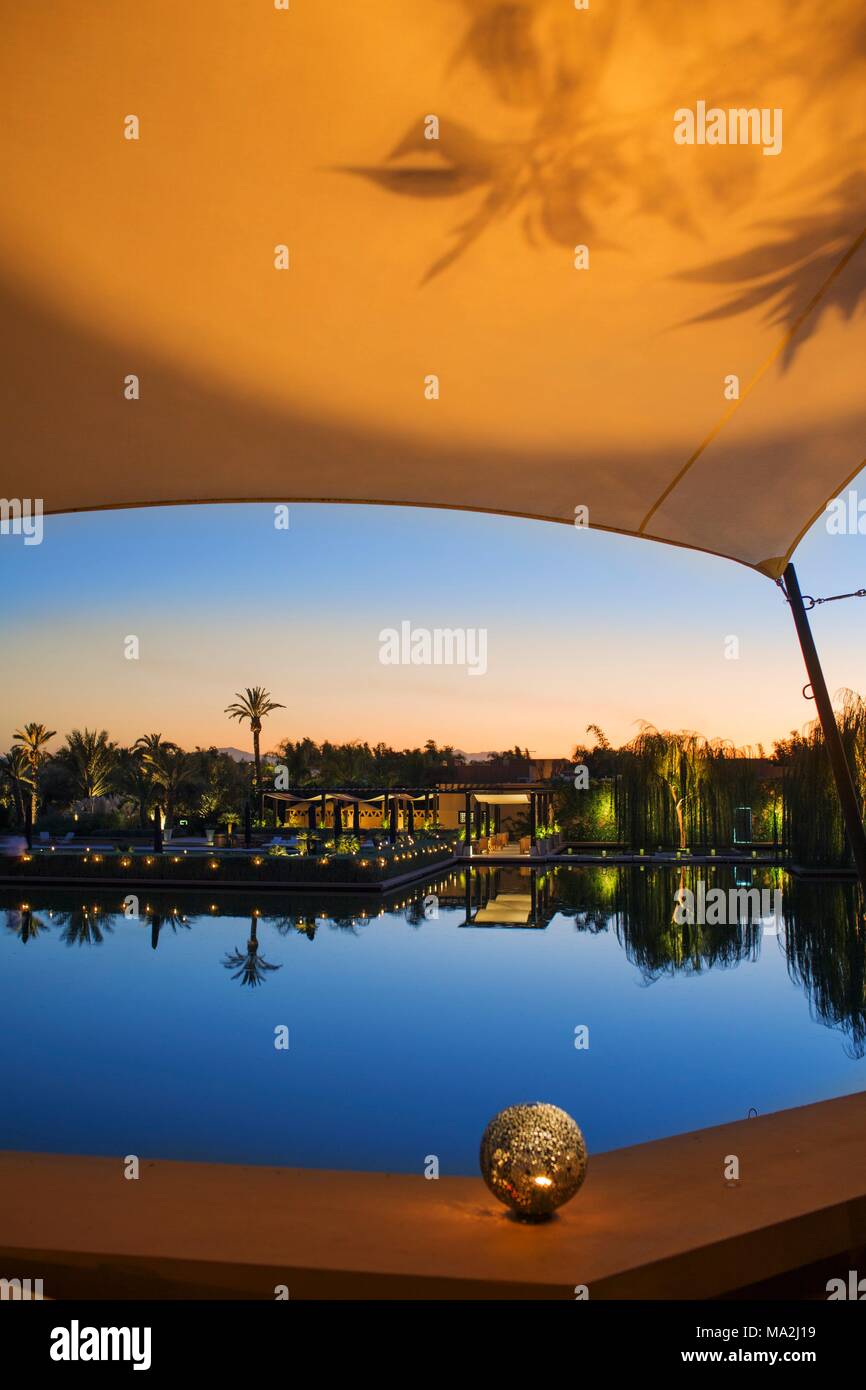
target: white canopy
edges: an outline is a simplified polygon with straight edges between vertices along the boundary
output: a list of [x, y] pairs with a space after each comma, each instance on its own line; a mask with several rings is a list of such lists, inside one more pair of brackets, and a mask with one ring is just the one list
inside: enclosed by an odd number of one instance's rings
[[864, 17], [860, 0], [768, 0], [741, 6], [726, 0], [598, 0], [581, 11], [565, 0], [299, 0], [288, 8], [215, 0], [86, 6], [63, 0], [10, 8], [0, 55], [0, 289], [3, 307], [0, 494], [42, 500], [46, 511], [236, 500], [378, 502], [485, 510], [599, 527], [726, 555], [777, 577], [804, 531], [863, 465], [866, 418], [863, 230], [866, 194], [863, 166]]
[[514, 805], [525, 805], [530, 801], [529, 793], [501, 794], [491, 794], [474, 791], [470, 794], [480, 803], [497, 806]]

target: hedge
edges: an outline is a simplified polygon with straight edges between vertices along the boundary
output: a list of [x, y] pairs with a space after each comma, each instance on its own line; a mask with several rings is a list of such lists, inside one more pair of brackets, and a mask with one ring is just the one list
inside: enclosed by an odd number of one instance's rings
[[450, 861], [455, 851], [449, 846], [417, 846], [413, 848], [357, 855], [327, 855], [277, 856], [266, 853], [220, 855], [219, 851], [209, 854], [156, 853], [47, 851], [2, 861], [1, 876], [25, 880], [76, 879], [93, 883], [128, 879], [130, 883], [167, 882], [247, 883], [285, 885], [296, 883], [355, 883], [360, 885], [385, 882], [400, 876]]

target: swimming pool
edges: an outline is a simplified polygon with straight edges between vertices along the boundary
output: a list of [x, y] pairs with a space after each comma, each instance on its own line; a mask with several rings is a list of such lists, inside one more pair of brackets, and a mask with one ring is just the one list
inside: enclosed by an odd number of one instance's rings
[[[31, 888], [0, 894], [0, 1005], [5, 1043], [0, 1089], [0, 1148], [415, 1172], [436, 1155], [442, 1175], [475, 1173], [480, 1134], [495, 1111], [517, 1101], [544, 1099], [566, 1108], [582, 1127], [591, 1153], [860, 1090], [864, 1085], [866, 947], [857, 888], [849, 884], [803, 885], [775, 870], [679, 869], [564, 866], [546, 871], [511, 868], [450, 872], [383, 902], [377, 896], [153, 895], [125, 918], [116, 892], [82, 899], [81, 891]], [[781, 893], [781, 913], [717, 925], [675, 921], [684, 885], [698, 891], [699, 876], [724, 891], [752, 887]]]

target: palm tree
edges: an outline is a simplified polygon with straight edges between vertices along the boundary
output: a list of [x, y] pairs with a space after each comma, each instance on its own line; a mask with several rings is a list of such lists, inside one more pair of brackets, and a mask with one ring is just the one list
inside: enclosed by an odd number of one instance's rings
[[92, 813], [95, 799], [109, 794], [113, 788], [113, 775], [116, 763], [116, 745], [112, 743], [106, 730], [98, 731], [86, 729], [82, 730], [74, 729], [67, 737], [65, 746], [58, 755], [58, 760], [66, 765], [72, 777], [78, 797], [88, 801]]
[[172, 743], [160, 742], [153, 752], [146, 752], [143, 756], [143, 764], [147, 769], [165, 813], [165, 828], [172, 829], [175, 810], [181, 791], [195, 780], [197, 771], [194, 758]]
[[25, 789], [33, 786], [25, 751], [21, 746], [15, 745], [7, 754], [0, 757], [0, 781], [7, 783], [11, 789], [16, 811], [18, 823], [23, 825], [25, 817], [24, 799]]
[[30, 774], [31, 820], [34, 824], [37, 816], [38, 798], [38, 775], [39, 769], [49, 756], [46, 750], [47, 743], [56, 735], [56, 731], [49, 731], [43, 723], [28, 723], [22, 729], [16, 730], [12, 741], [21, 745]]
[[140, 747], [119, 750], [112, 778], [112, 788], [124, 801], [138, 811], [140, 829], [147, 830], [147, 816], [152, 804], [154, 792], [151, 776]]
[[261, 775], [260, 737], [263, 719], [273, 710], [286, 707], [271, 700], [269, 692], [262, 687], [256, 686], [245, 690], [242, 694], [236, 691], [236, 702], [229, 705], [224, 712], [234, 719], [249, 722], [253, 738], [255, 773], [255, 788], [259, 814], [261, 818], [263, 806]]
[[151, 733], [140, 736], [133, 746], [133, 750], [140, 752], [144, 759], [153, 759], [163, 750], [176, 750], [179, 746], [171, 740], [164, 740], [160, 733]]
[[179, 751], [179, 746], [174, 741], [164, 739], [160, 732], [141, 735], [131, 749], [141, 758], [143, 774], [147, 779], [150, 790], [149, 805], [158, 814], [160, 808], [158, 802], [162, 787], [155, 775], [155, 769], [160, 763], [164, 754], [173, 754]]
[[287, 768], [290, 785], [294, 787], [300, 786], [311, 778], [317, 767], [320, 757], [318, 746], [308, 736], [296, 742], [286, 739], [279, 744], [277, 750], [280, 760]]

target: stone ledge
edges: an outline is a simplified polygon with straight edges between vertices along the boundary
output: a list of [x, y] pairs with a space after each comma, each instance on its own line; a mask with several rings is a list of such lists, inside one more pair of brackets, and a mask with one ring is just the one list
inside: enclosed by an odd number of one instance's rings
[[[721, 1297], [839, 1256], [839, 1275], [848, 1273], [848, 1252], [866, 1245], [866, 1093], [593, 1156], [584, 1188], [551, 1224], [530, 1227], [513, 1221], [478, 1179], [284, 1169], [143, 1159], [139, 1181], [125, 1180], [121, 1159], [7, 1152], [0, 1154], [0, 1277], [43, 1277], [46, 1295], [54, 1297], [273, 1298], [275, 1285], [286, 1284], [292, 1298], [574, 1298], [574, 1285], [587, 1284], [591, 1299], [685, 1299]], [[741, 1181], [729, 1188], [721, 1176], [727, 1154], [739, 1155]]]

